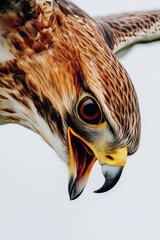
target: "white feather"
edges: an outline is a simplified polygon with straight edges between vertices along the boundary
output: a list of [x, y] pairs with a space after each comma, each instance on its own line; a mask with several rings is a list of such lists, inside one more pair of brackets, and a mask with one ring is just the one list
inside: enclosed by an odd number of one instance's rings
[[[13, 98], [8, 94], [4, 92], [2, 88], [0, 88], [0, 94], [4, 96], [7, 99], [1, 99], [0, 101], [0, 105], [2, 105], [4, 109], [7, 108], [13, 109], [16, 113], [11, 113], [0, 110], [0, 118], [2, 115], [2, 118], [8, 117], [12, 115], [12, 117], [16, 116], [20, 119], [20, 123], [19, 124], [28, 128], [39, 134], [54, 150], [58, 155], [61, 159], [67, 162], [66, 155], [65, 147], [61, 140], [60, 139], [57, 134], [54, 134], [51, 130], [49, 126], [46, 122], [38, 113], [33, 103], [28, 98], [28, 103], [30, 106], [30, 108], [28, 108]], [[7, 120], [6, 123], [8, 122]], [[4, 121], [3, 124], [5, 123]]]
[[9, 60], [12, 60], [14, 57], [11, 52], [10, 53], [9, 47], [4, 37], [1, 35], [0, 38], [0, 63], [3, 63]]

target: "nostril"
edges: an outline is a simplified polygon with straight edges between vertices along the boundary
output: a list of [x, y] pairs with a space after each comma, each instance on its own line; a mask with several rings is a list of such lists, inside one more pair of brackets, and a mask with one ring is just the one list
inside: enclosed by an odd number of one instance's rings
[[108, 155], [107, 154], [107, 158], [111, 160], [115, 160], [114, 159], [112, 156]]

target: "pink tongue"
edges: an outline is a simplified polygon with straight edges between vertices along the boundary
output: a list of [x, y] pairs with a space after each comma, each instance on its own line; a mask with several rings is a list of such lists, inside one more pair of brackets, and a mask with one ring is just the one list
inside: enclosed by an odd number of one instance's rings
[[93, 151], [83, 142], [81, 140], [81, 143], [84, 148], [89, 155], [94, 155]]

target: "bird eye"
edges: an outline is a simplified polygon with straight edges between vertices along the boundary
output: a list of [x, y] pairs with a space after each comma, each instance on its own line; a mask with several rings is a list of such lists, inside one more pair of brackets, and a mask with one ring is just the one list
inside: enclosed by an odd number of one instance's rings
[[84, 121], [90, 124], [98, 124], [102, 122], [102, 113], [99, 105], [98, 104], [93, 98], [89, 97], [86, 97], [80, 101], [78, 105], [78, 109], [77, 107], [79, 117]]

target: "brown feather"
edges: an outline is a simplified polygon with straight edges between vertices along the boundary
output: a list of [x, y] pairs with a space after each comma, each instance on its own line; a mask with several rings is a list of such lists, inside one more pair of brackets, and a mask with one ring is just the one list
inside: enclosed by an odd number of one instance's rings
[[146, 42], [160, 39], [160, 12], [158, 9], [157, 11], [141, 12], [128, 13], [117, 15], [101, 17], [96, 18], [96, 20], [100, 27], [108, 44], [112, 50], [116, 53], [124, 48], [129, 47], [135, 44], [136, 43], [142, 42]]
[[[30, 128], [40, 134], [36, 126], [34, 119], [28, 120], [32, 110], [30, 102], [32, 102], [40, 116], [45, 120], [52, 132], [57, 132], [62, 139], [66, 133], [66, 118], [67, 114], [72, 114], [76, 104], [83, 91], [91, 93], [97, 98], [103, 110], [105, 117], [112, 128], [116, 137], [116, 147], [121, 146], [128, 145], [129, 153], [133, 153], [138, 148], [140, 135], [140, 115], [137, 97], [131, 81], [126, 71], [113, 54], [110, 48], [106, 43], [103, 35], [95, 21], [82, 11], [76, 7], [64, 1], [53, 1], [54, 8], [45, 2], [49, 1], [41, 1], [43, 3], [34, 5], [34, 9], [30, 9], [29, 15], [24, 11], [20, 12], [9, 10], [1, 16], [0, 23], [1, 27], [0, 34], [4, 39], [13, 57], [13, 59], [0, 63], [0, 94], [2, 97], [0, 100], [0, 113], [7, 121], [16, 122]], [[15, 103], [13, 105], [13, 100], [22, 105], [23, 114], [20, 116], [19, 109], [19, 105], [17, 110]]]

